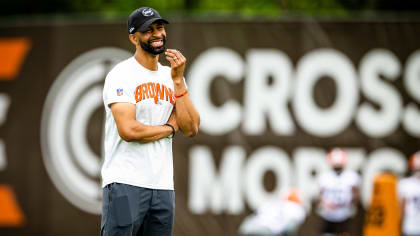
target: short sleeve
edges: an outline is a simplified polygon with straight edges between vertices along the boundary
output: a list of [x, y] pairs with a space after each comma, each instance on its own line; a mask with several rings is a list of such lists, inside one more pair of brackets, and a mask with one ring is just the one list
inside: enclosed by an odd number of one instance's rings
[[108, 106], [113, 103], [122, 102], [130, 103], [135, 104], [134, 90], [126, 79], [125, 73], [117, 73], [117, 71], [111, 71], [107, 76], [105, 82], [103, 94], [104, 102], [105, 105]]
[[348, 178], [349, 184], [353, 187], [359, 187], [360, 185], [360, 177], [356, 172], [352, 171], [350, 171], [349, 174]]

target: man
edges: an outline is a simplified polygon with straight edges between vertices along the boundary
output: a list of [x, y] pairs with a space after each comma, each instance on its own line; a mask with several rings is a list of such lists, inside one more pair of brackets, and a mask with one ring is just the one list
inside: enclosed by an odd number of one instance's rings
[[348, 159], [347, 154], [342, 148], [334, 148], [327, 154], [327, 160], [333, 171], [326, 172], [321, 174], [318, 179], [320, 190], [317, 212], [321, 217], [323, 221], [321, 232], [325, 235], [348, 235], [350, 218], [354, 215], [358, 198], [358, 190], [360, 183], [360, 177], [355, 171], [344, 169]]
[[[185, 136], [193, 136], [197, 135], [200, 118], [189, 97], [183, 75], [186, 63], [185, 57], [177, 50], [169, 49], [165, 51], [166, 35], [164, 26], [170, 22], [160, 17], [157, 11], [151, 8], [144, 7], [136, 10], [129, 16], [128, 23], [129, 40], [137, 48], [134, 56], [116, 65], [106, 77], [103, 94], [103, 98], [106, 112], [105, 135], [105, 158], [101, 173], [103, 182], [103, 207], [101, 229], [101, 235], [172, 235], [175, 205], [173, 175], [172, 138], [179, 128]], [[171, 67], [163, 66], [158, 62], [159, 54], [165, 53], [166, 58], [170, 63]]]
[[398, 190], [399, 196], [401, 200], [402, 222], [402, 232], [404, 236], [420, 236], [420, 150], [410, 157], [409, 165], [411, 172], [411, 176], [408, 177], [401, 180], [398, 185]]

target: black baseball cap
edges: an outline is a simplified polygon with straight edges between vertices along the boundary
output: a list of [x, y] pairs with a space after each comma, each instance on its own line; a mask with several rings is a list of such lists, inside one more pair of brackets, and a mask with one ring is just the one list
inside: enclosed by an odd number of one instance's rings
[[131, 34], [135, 33], [137, 31], [142, 32], [146, 31], [149, 26], [153, 23], [157, 21], [160, 21], [169, 24], [169, 22], [161, 17], [158, 12], [154, 9], [149, 7], [143, 7], [135, 10], [131, 13], [128, 19], [128, 33]]

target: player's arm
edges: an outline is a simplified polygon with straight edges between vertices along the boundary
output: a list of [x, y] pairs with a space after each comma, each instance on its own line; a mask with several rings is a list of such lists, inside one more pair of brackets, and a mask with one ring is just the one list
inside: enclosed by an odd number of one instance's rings
[[[184, 80], [183, 72], [184, 72], [186, 61], [185, 57], [177, 50], [168, 49], [165, 54], [167, 59], [171, 64], [171, 74], [174, 85], [174, 90], [176, 102], [176, 120], [179, 127], [185, 136], [191, 137], [197, 135], [200, 122], [200, 118], [199, 114], [195, 108], [189, 96]], [[173, 59], [176, 58], [176, 60]]]
[[354, 181], [351, 186], [352, 194], [352, 204], [357, 205], [360, 201], [360, 193], [359, 189], [360, 183], [360, 176], [354, 172], [353, 171], [354, 175]]
[[358, 203], [359, 199], [359, 187], [357, 186], [352, 186], [352, 203], [356, 205]]
[[[119, 135], [124, 140], [128, 142], [136, 141], [144, 143], [151, 142], [167, 137], [172, 134], [172, 128], [168, 126], [164, 125], [158, 126], [154, 126], [146, 125], [141, 123], [136, 120], [136, 105], [129, 103], [114, 103], [110, 105], [110, 106], [114, 119], [116, 123]], [[168, 121], [169, 125], [170, 124], [174, 127], [176, 132], [178, 129], [174, 114], [173, 113]]]
[[312, 198], [311, 203], [312, 208], [316, 208], [320, 206], [321, 201], [321, 197], [323, 193], [324, 189], [322, 188], [320, 188], [320, 189], [317, 195], [316, 195]]
[[401, 231], [403, 227], [403, 225], [405, 215], [405, 211], [406, 199], [404, 197], [401, 199], [400, 206], [400, 220], [399, 224]]
[[402, 232], [403, 228], [403, 225], [405, 213], [406, 200], [407, 201], [404, 193], [405, 193], [403, 186], [404, 188], [404, 186], [401, 180], [400, 180], [397, 185], [397, 191], [400, 210], [400, 220], [399, 225]]
[[[179, 126], [181, 130], [185, 136], [193, 137], [193, 136], [197, 135], [200, 122], [200, 117], [187, 93], [181, 97], [176, 98], [176, 118]], [[175, 89], [175, 94], [180, 94], [185, 93], [186, 90], [184, 82], [182, 78], [182, 82], [178, 84], [174, 83]], [[177, 92], [182, 91], [184, 92]]]

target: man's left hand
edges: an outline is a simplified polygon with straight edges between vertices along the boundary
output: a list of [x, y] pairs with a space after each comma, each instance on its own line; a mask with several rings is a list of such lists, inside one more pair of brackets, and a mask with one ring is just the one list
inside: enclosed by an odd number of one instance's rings
[[182, 81], [185, 68], [187, 59], [177, 50], [173, 49], [167, 49], [165, 52], [166, 59], [170, 62], [171, 66], [171, 76], [174, 81]]

